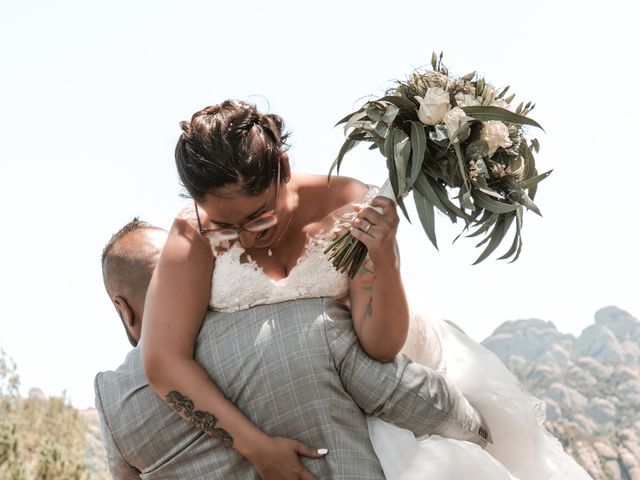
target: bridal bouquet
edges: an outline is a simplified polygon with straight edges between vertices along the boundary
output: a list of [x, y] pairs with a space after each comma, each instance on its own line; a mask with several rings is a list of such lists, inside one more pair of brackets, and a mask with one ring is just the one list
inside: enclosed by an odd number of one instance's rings
[[[381, 98], [367, 101], [361, 108], [342, 119], [337, 125], [344, 124], [346, 139], [329, 172], [338, 171], [346, 153], [361, 142], [370, 143], [369, 149], [377, 149], [386, 158], [391, 194], [405, 215], [409, 219], [403, 199], [411, 190], [419, 218], [429, 240], [437, 248], [435, 228], [435, 209], [439, 210], [453, 222], [462, 219], [469, 237], [484, 237], [476, 246], [486, 246], [473, 265], [484, 260], [500, 245], [515, 221], [515, 233], [509, 249], [500, 259], [518, 259], [522, 246], [521, 232], [524, 208], [541, 214], [534, 201], [538, 183], [552, 172], [537, 173], [533, 152], [539, 152], [539, 141], [525, 138], [527, 126], [543, 128], [528, 115], [534, 107], [530, 102], [513, 107], [514, 94], [508, 95], [509, 86], [498, 90], [473, 72], [460, 77], [451, 76], [439, 57], [434, 52], [431, 63], [432, 69], [417, 70], [405, 81], [400, 81]], [[336, 239], [326, 250], [338, 270], [347, 271], [352, 278], [366, 259], [366, 247], [347, 232]]]

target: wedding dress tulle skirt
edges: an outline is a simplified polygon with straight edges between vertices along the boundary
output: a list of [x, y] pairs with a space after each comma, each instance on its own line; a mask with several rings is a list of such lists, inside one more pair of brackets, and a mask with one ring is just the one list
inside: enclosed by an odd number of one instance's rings
[[440, 478], [452, 479], [559, 480], [588, 479], [592, 478], [563, 450], [561, 443], [544, 428], [545, 403], [529, 394], [495, 354], [469, 337], [452, 323], [427, 317], [425, 306], [421, 305], [419, 292], [405, 281], [412, 317], [408, 340], [403, 352], [414, 360], [439, 371], [463, 392], [467, 398], [483, 415], [490, 429], [494, 441], [484, 449], [472, 443], [435, 436], [416, 439], [411, 432], [372, 417], [368, 418], [369, 431], [372, 443], [388, 480], [416, 480]]

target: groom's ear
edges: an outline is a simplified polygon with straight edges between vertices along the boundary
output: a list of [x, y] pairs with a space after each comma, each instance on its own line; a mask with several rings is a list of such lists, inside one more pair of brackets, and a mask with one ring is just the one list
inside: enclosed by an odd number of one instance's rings
[[113, 298], [113, 302], [124, 327], [128, 338], [134, 348], [138, 343], [137, 332], [140, 328], [136, 323], [135, 315], [133, 310], [125, 298], [118, 295]]

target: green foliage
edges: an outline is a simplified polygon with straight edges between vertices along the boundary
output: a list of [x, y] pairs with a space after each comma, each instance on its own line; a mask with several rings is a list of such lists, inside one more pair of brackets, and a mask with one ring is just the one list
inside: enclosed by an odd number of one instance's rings
[[0, 399], [6, 395], [9, 396], [13, 396], [17, 395], [20, 382], [17, 374], [16, 373], [16, 365], [12, 360], [7, 358], [5, 352], [0, 347]]
[[6, 358], [4, 351], [0, 351], [0, 480], [93, 480], [104, 479], [109, 477], [91, 475], [86, 464], [87, 440], [87, 425], [79, 416], [78, 411], [71, 406], [62, 398], [23, 398], [18, 395], [17, 387], [19, 379], [16, 373], [15, 364]]
[[[482, 78], [476, 78], [475, 72], [459, 77], [452, 77], [442, 62], [443, 54], [433, 54], [431, 59], [432, 70], [417, 70], [406, 81], [400, 81], [381, 98], [367, 102], [358, 110], [344, 117], [337, 125], [344, 125], [346, 139], [329, 173], [337, 167], [338, 171], [346, 153], [362, 142], [371, 142], [370, 149], [378, 149], [386, 160], [390, 181], [399, 206], [408, 218], [403, 200], [408, 192], [413, 191], [416, 208], [428, 238], [437, 249], [434, 211], [442, 212], [453, 222], [461, 218], [465, 224], [463, 232], [469, 237], [486, 236], [477, 246], [485, 246], [474, 265], [489, 257], [504, 240], [515, 222], [515, 232], [509, 248], [500, 258], [514, 261], [519, 257], [522, 246], [521, 234], [524, 208], [540, 215], [534, 200], [538, 186], [552, 171], [538, 174], [533, 154], [541, 148], [537, 139], [529, 141], [525, 138], [525, 127], [543, 128], [527, 114], [536, 106], [530, 102], [520, 105], [512, 112], [511, 105], [514, 95], [506, 96], [509, 86], [498, 91]], [[346, 265], [358, 256], [364, 258], [361, 247], [354, 249], [351, 237], [345, 237], [330, 248], [333, 264], [340, 270], [358, 271]], [[432, 120], [437, 117], [422, 114], [424, 96], [433, 91], [445, 96], [439, 105], [447, 105], [447, 114], [457, 114], [448, 119]], [[351, 254], [338, 255], [348, 248]]]

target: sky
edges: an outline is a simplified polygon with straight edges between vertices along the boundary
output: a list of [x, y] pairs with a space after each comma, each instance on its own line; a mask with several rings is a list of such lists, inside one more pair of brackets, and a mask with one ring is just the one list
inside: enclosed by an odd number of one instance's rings
[[[203, 107], [231, 98], [248, 100], [283, 117], [292, 133], [290, 155], [294, 171], [326, 174], [343, 140], [343, 132], [333, 125], [370, 95], [381, 95], [395, 80], [428, 63], [433, 51], [444, 51], [444, 61], [453, 75], [476, 70], [497, 87], [510, 85], [518, 99], [538, 104], [531, 114], [546, 130], [529, 132], [540, 140], [539, 170], [555, 170], [540, 186], [536, 200], [544, 216], [525, 213], [523, 254], [513, 265], [492, 258], [475, 267], [470, 265], [480, 252], [470, 240], [450, 244], [461, 228], [441, 216], [437, 223], [440, 252], [427, 241], [414, 210], [410, 210], [412, 225], [403, 218], [398, 234], [404, 273], [423, 293], [432, 315], [453, 320], [479, 342], [504, 321], [531, 317], [552, 321], [560, 331], [577, 335], [592, 323], [597, 309], [614, 304], [640, 317], [638, 198], [640, 160], [636, 144], [640, 97], [636, 91], [640, 69], [635, 46], [640, 45], [636, 9], [631, 1], [584, 2], [532, 1], [439, 2], [427, 1], [221, 2], [193, 1], [32, 1], [0, 2], [0, 215], [0, 346], [17, 364], [24, 394], [35, 385], [49, 395], [65, 394], [80, 409], [92, 405], [95, 372], [117, 368], [130, 348], [115, 312], [103, 288], [99, 257], [109, 237], [135, 216], [166, 228], [184, 201], [172, 158], [180, 121]], [[379, 186], [386, 178], [383, 157], [362, 147], [347, 155], [341, 173]]]

